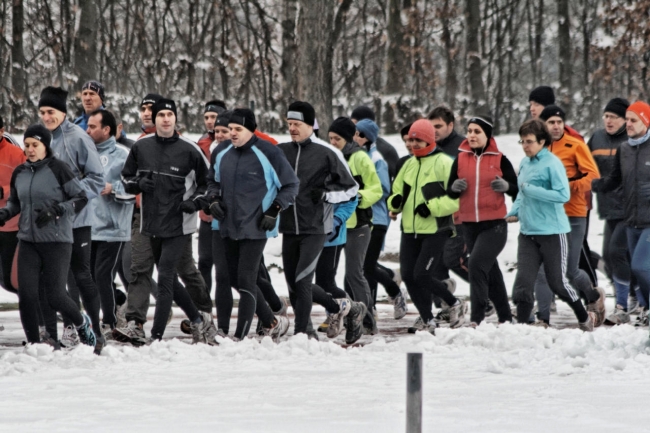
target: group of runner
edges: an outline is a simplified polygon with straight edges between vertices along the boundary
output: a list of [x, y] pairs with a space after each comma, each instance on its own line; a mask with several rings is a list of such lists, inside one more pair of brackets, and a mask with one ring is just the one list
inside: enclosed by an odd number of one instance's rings
[[[294, 317], [294, 333], [318, 339], [318, 330], [335, 339], [344, 331], [347, 345], [378, 331], [376, 309], [377, 287], [382, 284], [394, 309], [395, 320], [407, 315], [407, 293], [420, 315], [408, 331], [432, 331], [444, 320], [453, 328], [478, 325], [496, 311], [499, 323], [518, 321], [548, 328], [555, 295], [572, 307], [581, 329], [589, 331], [605, 323], [630, 323], [630, 314], [640, 311], [638, 325], [647, 324], [650, 242], [650, 169], [645, 163], [650, 141], [650, 105], [613, 98], [604, 109], [604, 129], [596, 131], [588, 142], [568, 125], [550, 87], [540, 86], [530, 93], [530, 118], [518, 130], [525, 157], [517, 171], [496, 145], [491, 117], [479, 113], [467, 121], [466, 137], [457, 133], [454, 113], [442, 106], [400, 130], [409, 154], [400, 159], [393, 146], [381, 139], [373, 110], [363, 106], [333, 121], [323, 142], [313, 107], [306, 101], [293, 101], [285, 114], [291, 142], [279, 143], [257, 129], [255, 113], [245, 107], [228, 110], [224, 101], [210, 100], [203, 109], [206, 132], [196, 144], [178, 133], [176, 102], [151, 92], [141, 100], [142, 135], [134, 142], [126, 138], [120, 120], [104, 106], [105, 90], [101, 83], [91, 80], [82, 86], [83, 113], [73, 123], [67, 119], [67, 92], [54, 86], [44, 88], [38, 104], [41, 121], [25, 130], [22, 149], [0, 126], [0, 254], [4, 288], [17, 293], [27, 343], [48, 343], [56, 348], [90, 344], [98, 355], [110, 339], [140, 346], [163, 338], [174, 301], [187, 317], [180, 325], [195, 343], [218, 344], [218, 338], [246, 339], [257, 315], [257, 334], [277, 339], [289, 332], [288, 304], [275, 292], [262, 255], [268, 238], [282, 235], [282, 264]], [[616, 291], [616, 310], [606, 317], [605, 291], [598, 286], [586, 240], [592, 191], [597, 193], [599, 214], [605, 221], [603, 263]], [[520, 222], [517, 274], [512, 292], [513, 310], [497, 259], [507, 241], [507, 222]], [[389, 225], [401, 214], [400, 269], [396, 272], [378, 263]], [[449, 271], [469, 283], [471, 308], [468, 320], [466, 300], [454, 296], [456, 283]], [[325, 307], [326, 321], [315, 327], [310, 318], [313, 302]], [[156, 298], [153, 327], [147, 339], [144, 330], [151, 294]], [[340, 289], [335, 278], [342, 250], [345, 254], [344, 286]], [[230, 332], [234, 288], [239, 294], [236, 329]], [[193, 256], [192, 238], [198, 227], [198, 268]], [[57, 312], [65, 325], [58, 339]], [[118, 273], [127, 294], [115, 287]], [[215, 281], [216, 324], [211, 293]], [[508, 213], [505, 195], [514, 201]]]

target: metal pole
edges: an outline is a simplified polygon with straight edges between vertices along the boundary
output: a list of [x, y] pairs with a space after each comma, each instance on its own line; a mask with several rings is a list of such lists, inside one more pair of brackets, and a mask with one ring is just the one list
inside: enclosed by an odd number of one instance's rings
[[422, 353], [407, 353], [407, 393], [406, 416], [406, 433], [422, 433]]

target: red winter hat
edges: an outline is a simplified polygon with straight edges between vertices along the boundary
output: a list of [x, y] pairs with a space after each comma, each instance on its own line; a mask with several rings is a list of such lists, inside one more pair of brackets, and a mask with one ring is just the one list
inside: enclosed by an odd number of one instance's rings
[[416, 138], [429, 144], [435, 146], [435, 133], [434, 129], [432, 125], [427, 119], [421, 119], [414, 122], [411, 126], [408, 133], [408, 138]]
[[642, 122], [646, 127], [650, 127], [650, 105], [642, 101], [636, 101], [627, 108], [627, 111], [630, 111], [638, 115]]

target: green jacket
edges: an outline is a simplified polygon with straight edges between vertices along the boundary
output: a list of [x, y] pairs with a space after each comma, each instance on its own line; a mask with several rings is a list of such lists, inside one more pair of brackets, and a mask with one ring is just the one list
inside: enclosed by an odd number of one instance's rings
[[[433, 152], [424, 157], [413, 157], [407, 160], [398, 174], [393, 184], [393, 193], [388, 200], [389, 210], [395, 213], [402, 213], [401, 228], [404, 233], [417, 234], [433, 234], [443, 230], [454, 230], [453, 215], [459, 208], [459, 201], [446, 195], [447, 184], [453, 162], [453, 159], [437, 148]], [[421, 216], [415, 209], [424, 202], [430, 213], [426, 218]]]
[[372, 207], [376, 202], [380, 200], [383, 194], [380, 180], [377, 174], [375, 166], [371, 159], [365, 151], [355, 143], [348, 143], [342, 151], [347, 161], [354, 179], [359, 184], [359, 202], [355, 211], [347, 221], [346, 228], [350, 229], [372, 224]]

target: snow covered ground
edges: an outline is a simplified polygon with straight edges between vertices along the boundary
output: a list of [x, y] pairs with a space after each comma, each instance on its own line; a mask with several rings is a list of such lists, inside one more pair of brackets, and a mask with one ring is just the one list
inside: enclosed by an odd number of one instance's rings
[[[119, 428], [142, 431], [298, 432], [403, 432], [405, 424], [406, 352], [424, 353], [424, 431], [539, 432], [575, 432], [648, 431], [647, 400], [650, 384], [650, 349], [647, 329], [628, 327], [601, 328], [588, 335], [570, 327], [576, 323], [568, 308], [560, 303], [552, 320], [567, 329], [540, 329], [519, 325], [495, 326], [493, 319], [475, 329], [439, 329], [435, 337], [428, 334], [408, 335], [400, 332], [416, 317], [414, 307], [405, 320], [394, 322], [389, 305], [380, 305], [380, 336], [362, 338], [363, 347], [346, 349], [331, 341], [312, 342], [301, 336], [284, 338], [279, 344], [251, 339], [237, 344], [225, 339], [219, 347], [193, 346], [177, 331], [182, 314], [178, 309], [167, 335], [175, 338], [140, 349], [110, 344], [98, 358], [88, 347], [80, 347], [72, 351], [52, 353], [46, 346], [20, 347], [23, 336], [17, 311], [0, 312], [0, 322], [6, 329], [0, 333], [0, 388], [4, 397], [0, 410], [0, 431], [115, 431]], [[507, 287], [511, 287], [516, 273], [507, 271], [516, 260], [518, 224], [510, 224], [508, 243], [500, 259]], [[516, 167], [523, 155], [514, 135], [497, 137], [497, 142]], [[266, 264], [281, 264], [280, 238], [269, 241], [265, 254]], [[593, 216], [589, 237], [592, 250], [601, 251], [602, 224]], [[385, 252], [399, 252], [399, 224], [390, 225]], [[272, 269], [272, 280], [279, 294], [288, 294], [282, 273]], [[0, 290], [0, 302], [16, 302], [16, 296]], [[398, 136], [388, 136], [401, 154], [406, 152]], [[469, 295], [468, 285], [459, 280], [457, 294]], [[323, 318], [322, 309], [314, 308], [316, 324]], [[608, 309], [613, 308], [613, 298], [608, 298]], [[601, 284], [612, 292], [601, 275]]]

